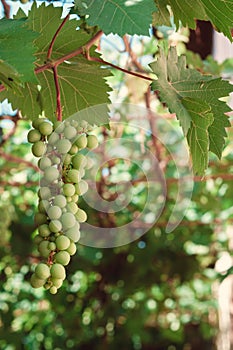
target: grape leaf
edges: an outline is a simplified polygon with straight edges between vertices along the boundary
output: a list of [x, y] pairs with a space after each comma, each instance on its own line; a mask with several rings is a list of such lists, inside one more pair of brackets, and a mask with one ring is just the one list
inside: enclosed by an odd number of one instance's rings
[[187, 139], [192, 157], [193, 168], [194, 172], [198, 174], [203, 175], [206, 168], [207, 168], [208, 164], [209, 139], [208, 130], [209, 126], [214, 122], [213, 114], [211, 112], [211, 107], [206, 103], [197, 99], [183, 98], [182, 103], [185, 107], [189, 113], [191, 117], [191, 122], [189, 130], [188, 129]]
[[160, 49], [160, 54], [156, 62], [152, 63], [151, 67], [153, 71], [159, 79], [152, 82], [152, 89], [159, 91], [161, 100], [167, 104], [170, 112], [175, 113], [181, 125], [186, 137], [193, 124], [193, 113], [190, 113], [187, 103], [182, 103], [187, 99], [197, 100], [201, 103], [210, 105], [210, 111], [213, 115], [213, 123], [208, 127], [209, 145], [209, 150], [216, 154], [220, 159], [225, 140], [226, 133], [225, 128], [230, 126], [227, 116], [223, 114], [231, 110], [225, 102], [218, 100], [222, 97], [226, 96], [233, 91], [233, 87], [227, 81], [207, 75], [203, 75], [194, 69], [186, 68], [186, 60], [184, 56], [178, 57], [176, 51], [175, 47], [171, 47], [166, 58], [164, 51]]
[[170, 15], [169, 11], [165, 6], [170, 5], [174, 16], [174, 20], [177, 27], [179, 26], [179, 21], [181, 21], [184, 26], [188, 26], [190, 28], [195, 29], [196, 25], [195, 19], [204, 20], [209, 20], [215, 27], [218, 31], [223, 33], [226, 36], [232, 41], [232, 37], [231, 33], [233, 13], [233, 0], [195, 0], [195, 7], [190, 0], [155, 0], [158, 10], [158, 14], [155, 14], [153, 23], [156, 27], [156, 25], [161, 25], [161, 19], [163, 19], [167, 24], [170, 20]]
[[121, 35], [128, 34], [149, 35], [149, 28], [152, 21], [152, 13], [156, 11], [154, 0], [105, 0], [75, 0], [75, 6], [78, 10], [78, 14], [84, 15], [84, 14], [89, 16], [86, 20], [89, 25], [98, 25], [106, 35], [112, 33]]
[[[34, 73], [34, 63], [36, 59], [34, 55], [36, 50], [34, 43], [34, 41], [38, 35], [38, 34], [26, 27], [27, 20], [23, 19], [13, 19], [9, 20], [4, 18], [0, 20], [0, 57], [1, 61], [5, 61], [7, 65], [12, 67], [17, 75], [18, 79], [15, 83], [20, 80], [21, 84], [25, 82], [30, 82], [37, 83], [36, 77]], [[9, 77], [13, 80], [13, 75]], [[4, 80], [2, 79], [2, 80], [4, 84]]]
[[[98, 104], [109, 102], [107, 92], [109, 88], [104, 79], [111, 74], [107, 69], [102, 69], [100, 63], [86, 60], [83, 55], [79, 55], [58, 65], [58, 77], [61, 95], [61, 101], [64, 119], [85, 108]], [[36, 40], [36, 46], [39, 48], [36, 54], [37, 58], [37, 65], [43, 65], [47, 60], [47, 54], [50, 43], [55, 33], [62, 22], [61, 18], [62, 12], [62, 8], [55, 8], [51, 5], [46, 7], [43, 3], [38, 9], [35, 2], [29, 13], [28, 22], [28, 28], [41, 34]], [[26, 88], [21, 90], [23, 96], [29, 95], [37, 106], [36, 108], [32, 108], [32, 102], [26, 107], [23, 97], [17, 97], [18, 108], [20, 108], [23, 115], [29, 118], [35, 118], [43, 111], [48, 118], [55, 119], [56, 103], [56, 94], [53, 71], [51, 70], [46, 70], [41, 72], [37, 75], [40, 92], [35, 90], [29, 83]], [[50, 59], [54, 61], [83, 46], [92, 37], [83, 30], [76, 30], [80, 22], [75, 19], [66, 22], [62, 28], [54, 43], [52, 55]], [[92, 49], [91, 56], [100, 57]], [[10, 101], [9, 92], [7, 96]]]
[[167, 7], [166, 1], [162, 0], [156, 0], [156, 2], [157, 12], [154, 12], [153, 15], [153, 19], [152, 23], [155, 27], [160, 26], [166, 25], [167, 26], [171, 26], [170, 18], [170, 14]]
[[0, 82], [2, 82], [6, 87], [13, 88], [17, 90], [22, 83], [20, 80], [20, 77], [17, 71], [11, 66], [2, 60], [0, 58]]

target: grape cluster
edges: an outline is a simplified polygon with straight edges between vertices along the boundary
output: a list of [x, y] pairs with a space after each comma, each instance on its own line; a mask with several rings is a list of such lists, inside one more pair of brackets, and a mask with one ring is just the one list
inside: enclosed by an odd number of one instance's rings
[[80, 237], [80, 223], [85, 222], [87, 218], [85, 211], [81, 209], [78, 205], [79, 196], [81, 196], [88, 190], [88, 186], [87, 182], [83, 180], [85, 174], [85, 170], [91, 167], [91, 159], [87, 157], [83, 153], [84, 148], [93, 149], [98, 146], [98, 141], [95, 135], [89, 134], [92, 129], [85, 120], [80, 123], [74, 120], [70, 121], [51, 123], [48, 119], [40, 118], [32, 122], [33, 129], [28, 132], [28, 140], [32, 145], [32, 152], [34, 156], [39, 157], [38, 166], [42, 173], [39, 192], [38, 212], [35, 215], [35, 222], [38, 227], [38, 233], [34, 239], [41, 257], [44, 261], [40, 262], [36, 267], [34, 272], [31, 277], [31, 284], [35, 289], [43, 286], [53, 294], [56, 294], [66, 276], [66, 271], [64, 266], [68, 265], [70, 261], [70, 256], [74, 255], [76, 251], [76, 244]]

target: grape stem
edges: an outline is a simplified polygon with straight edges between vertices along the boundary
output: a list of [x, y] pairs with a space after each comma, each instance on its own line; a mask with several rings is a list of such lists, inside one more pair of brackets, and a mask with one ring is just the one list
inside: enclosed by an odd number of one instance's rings
[[49, 46], [49, 48], [47, 54], [47, 60], [50, 60], [52, 53], [53, 47], [57, 37], [60, 32], [65, 24], [69, 19], [69, 13], [64, 19], [60, 25], [55, 33]]
[[54, 80], [55, 84], [56, 92], [56, 97], [57, 111], [56, 109], [57, 119], [58, 121], [62, 121], [62, 112], [61, 99], [60, 88], [59, 81], [58, 77], [57, 66], [54, 66], [53, 69]]

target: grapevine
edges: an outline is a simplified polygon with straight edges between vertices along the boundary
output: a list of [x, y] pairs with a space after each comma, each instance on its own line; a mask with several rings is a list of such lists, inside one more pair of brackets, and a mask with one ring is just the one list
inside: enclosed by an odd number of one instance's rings
[[83, 149], [95, 149], [98, 145], [98, 138], [89, 132], [93, 129], [87, 122], [83, 121], [80, 123], [74, 120], [67, 120], [63, 123], [59, 121], [52, 124], [48, 119], [40, 118], [33, 121], [32, 128], [28, 134], [28, 140], [32, 145], [32, 152], [35, 157], [39, 158], [38, 165], [41, 172], [40, 188], [38, 192], [39, 199], [38, 204], [38, 211], [35, 215], [35, 222], [38, 228], [38, 233], [35, 237], [34, 241], [41, 257], [41, 261], [35, 268], [34, 272], [31, 277], [31, 283], [32, 287], [37, 288], [43, 287], [49, 290], [51, 294], [56, 294], [59, 287], [61, 287], [66, 275], [65, 266], [69, 264], [71, 256], [75, 254], [76, 250], [76, 244], [79, 240], [80, 236], [80, 223], [84, 222], [88, 219], [85, 211], [80, 208], [78, 204], [79, 196], [82, 196], [88, 189], [88, 184], [83, 178], [85, 174], [85, 169], [91, 166], [90, 159], [83, 154]]

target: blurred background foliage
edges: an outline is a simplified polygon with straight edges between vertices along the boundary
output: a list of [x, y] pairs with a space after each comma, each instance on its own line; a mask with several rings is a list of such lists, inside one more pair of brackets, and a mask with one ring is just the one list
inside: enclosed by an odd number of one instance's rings
[[[163, 146], [154, 144], [150, 133], [139, 136], [136, 130], [127, 126], [121, 130], [120, 138], [129, 138], [137, 144], [131, 156], [136, 158], [143, 144], [159, 156], [167, 186], [166, 204], [157, 222], [142, 237], [128, 245], [105, 249], [93, 248], [78, 244], [77, 252], [67, 270], [67, 279], [57, 295], [51, 295], [45, 291], [32, 289], [29, 283], [31, 267], [38, 259], [33, 240], [35, 232], [33, 217], [36, 210], [39, 179], [35, 159], [32, 158], [26, 136], [30, 126], [29, 122], [20, 120], [18, 113], [11, 111], [6, 100], [0, 107], [0, 257], [0, 350], [62, 350], [66, 349], [123, 350], [177, 350], [216, 349], [216, 341], [218, 334], [218, 309], [217, 296], [220, 283], [231, 269], [231, 254], [229, 242], [232, 233], [233, 211], [232, 207], [233, 189], [232, 177], [233, 159], [232, 130], [228, 130], [229, 136], [222, 161], [212, 158], [206, 176], [203, 180], [196, 178], [191, 203], [181, 223], [174, 231], [167, 233], [165, 228], [177, 195], [176, 167], [171, 160], [168, 152]], [[175, 30], [172, 26], [158, 29], [156, 37], [127, 37], [123, 39], [112, 35], [102, 38], [101, 49], [108, 61], [127, 69], [150, 71], [148, 65], [156, 56], [158, 40], [166, 40], [176, 44], [180, 53], [186, 53], [189, 65], [207, 73], [233, 77], [233, 62], [230, 58], [219, 65], [210, 55], [203, 61], [199, 55], [185, 49], [189, 34], [186, 29]], [[114, 88], [111, 97], [112, 102], [128, 102], [146, 106], [147, 82], [114, 70], [108, 82]], [[145, 181], [134, 181], [134, 200], [116, 216], [107, 215], [103, 217], [83, 202], [79, 204], [89, 213], [89, 223], [118, 226], [132, 220], [134, 214], [143, 210], [147, 185]], [[113, 164], [107, 163], [108, 177], [99, 173], [100, 195], [110, 201], [114, 196], [116, 182], [125, 177], [130, 181], [140, 179], [140, 172], [135, 165], [119, 160]], [[179, 126], [154, 94], [149, 96], [151, 108], [163, 118], [167, 118], [178, 131]], [[113, 123], [111, 130], [100, 128], [98, 134], [100, 141], [117, 135]], [[226, 253], [230, 262], [218, 271], [215, 263]], [[149, 125], [156, 128], [160, 127], [155, 117]], [[175, 141], [171, 150], [178, 153], [179, 149]]]

